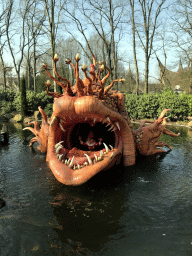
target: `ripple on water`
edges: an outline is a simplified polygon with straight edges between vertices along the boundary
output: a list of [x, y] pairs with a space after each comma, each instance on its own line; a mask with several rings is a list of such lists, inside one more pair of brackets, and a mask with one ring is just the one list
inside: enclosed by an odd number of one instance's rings
[[26, 137], [16, 133], [10, 136], [10, 144], [0, 149], [0, 195], [6, 202], [6, 206], [1, 209], [0, 220], [0, 254], [3, 247], [4, 255], [11, 255], [11, 250], [16, 249], [15, 255], [21, 255], [25, 250], [25, 255], [50, 255], [58, 255], [62, 254], [71, 255], [140, 255], [144, 254], [183, 255], [186, 250], [184, 246], [188, 246], [188, 251], [191, 243], [190, 237], [192, 228], [191, 222], [192, 168], [192, 144], [184, 136], [179, 140], [175, 139], [170, 142], [162, 139], [173, 147], [173, 151], [163, 156], [146, 158], [131, 168], [125, 168], [121, 181], [117, 182], [118, 176], [114, 185], [109, 185], [101, 187], [95, 183], [93, 187], [87, 184], [79, 187], [67, 187], [57, 182], [51, 172], [47, 167], [44, 155], [39, 154], [35, 149], [32, 153], [26, 143]]

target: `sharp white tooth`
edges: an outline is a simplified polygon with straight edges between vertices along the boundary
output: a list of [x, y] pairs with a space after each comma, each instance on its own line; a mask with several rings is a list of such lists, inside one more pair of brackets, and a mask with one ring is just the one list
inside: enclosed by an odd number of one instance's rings
[[69, 163], [68, 162], [67, 158], [65, 161], [65, 164]]
[[108, 146], [112, 149], [110, 150], [113, 150], [113, 146], [111, 145]]
[[56, 150], [57, 155], [58, 154], [60, 149], [64, 147], [61, 145], [57, 147]]
[[103, 151], [101, 149], [100, 153], [100, 157], [103, 157]]
[[87, 163], [86, 161], [83, 165], [85, 166], [89, 164]]
[[73, 167], [73, 170], [77, 169], [76, 168], [75, 164]]
[[109, 152], [110, 151], [106, 144], [104, 142], [103, 144], [106, 150], [106, 152]]
[[65, 132], [66, 131], [63, 127], [61, 123], [59, 123], [59, 125], [62, 131]]
[[95, 117], [93, 122], [95, 123], [96, 122], [96, 118]]
[[114, 155], [114, 151], [110, 156], [111, 159]]
[[74, 159], [74, 155], [73, 157], [70, 163], [69, 164], [70, 169], [73, 165]]
[[105, 126], [107, 127], [113, 124], [109, 123]]
[[98, 157], [94, 154], [95, 158], [96, 162], [98, 158]]
[[115, 125], [114, 128], [112, 130], [113, 132], [117, 129]]
[[52, 126], [55, 121], [57, 118], [55, 115], [52, 119], [50, 126]]
[[114, 127], [113, 123], [110, 128], [107, 130], [109, 131], [113, 129]]
[[80, 169], [82, 167], [78, 164], [77, 163], [77, 168]]
[[60, 144], [64, 142], [65, 141], [61, 141], [55, 145], [55, 150], [58, 146], [62, 145]]
[[59, 155], [59, 160], [61, 161], [62, 156], [64, 155], [62, 154]]
[[67, 164], [68, 166], [70, 162], [70, 159], [68, 159]]
[[108, 117], [104, 119], [103, 123], [107, 122], [105, 121], [111, 122], [110, 118]]
[[120, 130], [120, 127], [118, 122], [115, 123], [119, 130]]
[[92, 162], [92, 161], [90, 157], [86, 154], [84, 154], [87, 158], [88, 161], [91, 166]]
[[101, 161], [102, 159], [102, 157], [100, 155], [98, 158], [98, 161]]

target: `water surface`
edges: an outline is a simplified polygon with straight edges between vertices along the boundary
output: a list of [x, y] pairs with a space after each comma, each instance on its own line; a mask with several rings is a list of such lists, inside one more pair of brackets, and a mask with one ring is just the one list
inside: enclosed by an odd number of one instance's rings
[[22, 131], [19, 125], [15, 126], [10, 124], [9, 129], [10, 136], [8, 145], [0, 145], [0, 198], [5, 200], [6, 206], [0, 209], [0, 256], [47, 255], [132, 255], [136, 256], [145, 255], [179, 255], [192, 255], [192, 141], [192, 132], [185, 128], [168, 128], [176, 132], [180, 132], [181, 136], [177, 138], [162, 136], [161, 140], [169, 143], [173, 150], [166, 154], [137, 159], [137, 165], [130, 167], [118, 166], [104, 173], [99, 174], [87, 183], [78, 187], [69, 187], [61, 184], [55, 179], [47, 165], [45, 155], [39, 153], [36, 149], [32, 150], [28, 147], [30, 139], [34, 136], [28, 131]]

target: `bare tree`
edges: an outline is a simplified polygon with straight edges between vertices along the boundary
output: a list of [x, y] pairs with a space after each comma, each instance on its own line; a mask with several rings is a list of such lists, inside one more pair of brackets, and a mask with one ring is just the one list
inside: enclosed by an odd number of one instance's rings
[[74, 71], [71, 65], [67, 65], [64, 61], [68, 58], [72, 60], [76, 55], [78, 53], [79, 53], [81, 57], [82, 53], [82, 49], [78, 42], [73, 39], [73, 38], [70, 37], [65, 40], [64, 38], [61, 38], [56, 45], [56, 49], [59, 54], [59, 61], [57, 65], [58, 66], [59, 74], [64, 77], [71, 81], [72, 84], [74, 84], [75, 76], [73, 72]]
[[[112, 0], [108, 0], [96, 1], [88, 0], [82, 3], [81, 10], [83, 14], [94, 29], [98, 35], [99, 35], [103, 42], [103, 56], [105, 51], [107, 52], [107, 58], [109, 67], [112, 71], [112, 78], [115, 79], [117, 78], [117, 61], [118, 63], [117, 54], [117, 46], [122, 36], [122, 28], [121, 24], [123, 12], [123, 2], [117, 2]], [[87, 4], [89, 5], [87, 8]]]
[[[95, 1], [89, 0], [82, 0], [81, 4], [74, 1], [74, 9], [72, 12], [70, 8], [66, 11], [71, 19], [76, 25], [78, 30], [84, 38], [86, 43], [86, 50], [85, 45], [79, 42], [84, 50], [86, 56], [90, 59], [93, 52], [93, 50], [90, 44], [90, 38], [94, 36], [96, 41], [98, 38], [95, 34], [99, 36], [102, 42], [101, 45], [101, 49], [103, 56], [105, 62], [106, 58], [106, 63], [108, 67], [112, 70], [112, 78], [115, 79], [117, 75], [117, 67], [118, 57], [117, 50], [118, 52], [117, 46], [121, 38], [122, 34], [121, 20], [123, 13], [123, 5], [113, 0], [99, 0]], [[91, 37], [88, 31], [95, 29]], [[71, 36], [76, 37], [69, 30]], [[87, 53], [87, 49], [88, 49], [91, 54]], [[85, 19], [81, 18], [85, 16]]]
[[87, 28], [86, 27], [83, 23], [81, 19], [78, 18], [78, 16], [75, 11], [76, 9], [76, 5], [74, 5], [73, 10], [72, 12], [71, 9], [71, 5], [70, 7], [70, 11], [66, 5], [66, 9], [65, 7], [66, 16], [72, 21], [72, 23], [76, 25], [77, 31], [82, 35], [84, 39], [86, 44], [84, 45], [78, 38], [74, 32], [75, 31], [71, 31], [70, 28], [68, 28], [67, 24], [64, 24], [65, 28], [65, 29], [70, 35], [73, 40], [79, 44], [83, 51], [86, 57], [87, 58], [91, 61], [92, 61], [92, 57], [91, 56], [93, 53], [92, 49], [89, 42], [89, 38], [86, 32]]
[[133, 51], [135, 67], [136, 75], [136, 93], [138, 96], [139, 86], [139, 76], [138, 63], [137, 59], [136, 42], [136, 32], [135, 15], [135, 1], [133, 0], [129, 0], [130, 5], [131, 9], [131, 19], [132, 29]]
[[189, 1], [183, 0], [177, 0], [173, 8], [173, 12], [174, 14], [172, 17], [173, 25], [172, 29], [174, 33], [174, 36], [172, 37], [172, 41], [175, 47], [177, 47], [177, 48], [179, 52], [179, 56], [182, 56], [182, 58], [186, 63], [190, 63], [191, 66], [192, 58], [192, 42], [191, 44], [192, 36], [192, 20], [191, 16], [192, 12], [192, 0], [187, 0]]
[[[55, 54], [56, 43], [56, 39], [59, 25], [60, 24], [60, 20], [61, 12], [64, 8], [65, 1], [61, 2], [60, 3], [59, 7], [57, 4], [56, 6], [56, 0], [42, 0], [43, 4], [44, 2], [44, 7], [45, 9], [48, 22], [48, 26], [47, 31], [49, 36], [51, 47], [51, 57], [53, 58]], [[54, 83], [54, 90], [56, 93], [56, 83]], [[52, 61], [52, 68], [54, 65], [54, 61]], [[53, 76], [55, 76], [55, 74], [53, 71]]]
[[191, 44], [192, 38], [192, 17], [191, 19], [192, 11], [192, 0], [176, 0], [174, 3], [172, 10], [173, 15], [171, 16], [172, 22], [172, 36], [170, 39], [173, 48], [175, 48], [176, 54], [178, 58], [176, 59], [180, 59], [184, 65], [188, 66], [183, 71], [185, 72], [179, 72], [180, 74], [180, 80], [177, 82], [182, 84], [183, 88], [184, 89], [190, 93], [191, 93], [192, 89], [192, 42]]
[[3, 77], [4, 91], [6, 91], [6, 77], [7, 67], [6, 67], [3, 55], [5, 47], [6, 47], [6, 42], [7, 42], [5, 38], [6, 29], [5, 28], [6, 26], [5, 21], [5, 17], [7, 14], [7, 4], [6, 6], [1, 2], [0, 6], [1, 10], [0, 15], [0, 55], [2, 71]]
[[28, 13], [26, 21], [27, 26], [26, 31], [27, 29], [27, 36], [28, 44], [27, 55], [25, 55], [26, 59], [27, 59], [28, 79], [28, 89], [30, 86], [30, 82], [31, 70], [33, 70], [33, 88], [35, 92], [36, 90], [36, 81], [37, 67], [36, 69], [37, 61], [38, 57], [44, 52], [44, 50], [42, 50], [41, 54], [38, 54], [37, 45], [38, 47], [38, 38], [44, 34], [43, 27], [45, 19], [45, 12], [41, 11], [38, 7], [38, 5], [37, 0], [33, 0]]
[[[166, 35], [169, 31], [166, 30], [168, 29], [164, 27], [160, 32], [157, 32], [159, 39], [158, 41], [161, 42], [160, 46], [161, 54], [158, 53], [158, 50], [153, 49], [153, 51], [156, 57], [158, 64], [158, 73], [157, 71], [158, 77], [153, 76], [149, 76], [151, 77], [154, 79], [155, 79], [164, 87], [162, 88], [171, 87], [171, 84], [170, 77], [167, 76], [167, 55], [168, 49], [171, 47], [168, 40]], [[163, 60], [164, 58], [164, 62]]]
[[1, 39], [3, 33], [2, 30], [1, 26], [0, 28], [0, 53], [1, 65], [2, 69], [3, 77], [4, 91], [6, 91], [6, 67], [5, 62], [3, 56], [3, 52], [5, 44], [5, 40], [2, 44]]
[[[9, 0], [8, 5], [8, 10], [6, 18], [6, 35], [9, 48], [12, 58], [18, 81], [18, 86], [20, 86], [20, 77], [21, 65], [23, 60], [24, 54], [24, 50], [28, 42], [26, 42], [26, 37], [25, 33], [26, 27], [26, 19], [29, 9], [31, 5], [31, 1], [27, 0], [25, 3], [25, 7], [20, 13], [20, 19], [16, 21], [16, 16], [15, 14], [19, 12], [21, 9], [18, 10], [14, 4], [18, 4], [13, 0]], [[14, 48], [18, 47], [14, 45], [16, 41], [19, 41], [19, 51], [15, 52]], [[19, 53], [20, 57], [18, 59], [17, 56]], [[15, 42], [14, 40], [15, 37]]]
[[[137, 17], [138, 22], [134, 28], [136, 28], [136, 32], [141, 44], [143, 50], [145, 55], [145, 92], [148, 93], [149, 68], [149, 62], [152, 52], [154, 40], [155, 33], [158, 28], [159, 28], [158, 20], [160, 13], [164, 10], [163, 5], [165, 4], [166, 0], [161, 0], [157, 1], [153, 0], [137, 0], [137, 5], [139, 9]], [[142, 20], [141, 22], [139, 17], [141, 16]]]

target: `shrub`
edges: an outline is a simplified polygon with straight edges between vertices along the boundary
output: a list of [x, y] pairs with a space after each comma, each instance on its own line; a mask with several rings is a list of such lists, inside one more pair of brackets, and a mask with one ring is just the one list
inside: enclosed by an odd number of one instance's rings
[[[44, 109], [47, 104], [51, 104], [53, 102], [53, 98], [49, 97], [46, 93], [46, 92], [37, 93], [33, 91], [27, 91], [26, 97], [27, 99], [27, 110], [28, 114], [32, 114], [34, 111], [38, 109], [38, 106], [40, 106]], [[14, 101], [14, 105], [17, 111], [19, 111], [21, 110], [20, 97], [21, 97], [20, 93], [18, 93], [15, 98]]]
[[132, 118], [136, 118], [140, 119], [147, 118], [151, 118], [158, 117], [163, 110], [166, 109], [171, 109], [171, 111], [167, 112], [166, 116], [171, 119], [175, 117], [176, 116], [181, 120], [186, 119], [184, 118], [192, 114], [192, 95], [187, 95], [186, 93], [179, 95], [175, 94], [174, 90], [168, 89], [163, 90], [160, 94], [145, 94], [137, 96], [132, 94], [126, 94], [125, 97], [125, 105], [129, 115], [131, 119]]
[[192, 94], [188, 95], [187, 95], [188, 109], [188, 115], [191, 116], [192, 116]]
[[53, 98], [47, 95], [48, 94], [44, 91], [40, 93], [37, 93], [36, 98], [37, 96], [38, 106], [42, 106], [40, 107], [45, 108], [47, 104], [51, 104], [52, 106], [53, 102]]
[[9, 90], [11, 91], [5, 91], [7, 92], [1, 91], [0, 92], [0, 103], [4, 100], [8, 102], [13, 102], [14, 98], [16, 94], [13, 90]]
[[160, 94], [159, 104], [158, 115], [162, 112], [163, 109], [171, 109], [171, 111], [167, 112], [167, 117], [172, 118], [175, 116], [179, 117], [181, 119], [185, 116], [189, 115], [188, 114], [188, 104], [187, 99], [185, 94], [178, 95], [172, 90], [168, 89], [166, 90]]
[[0, 111], [2, 115], [6, 115], [5, 114], [10, 112], [13, 110], [14, 110], [12, 106], [12, 103], [5, 100], [2, 100], [1, 103], [1, 108], [0, 106], [1, 111]]
[[50, 117], [52, 115], [53, 111], [53, 104], [49, 103], [50, 104], [47, 104], [45, 108], [44, 109], [44, 110], [48, 117]]
[[15, 95], [17, 94], [12, 90], [8, 91], [5, 91], [7, 92], [1, 91], [0, 92], [0, 111], [2, 115], [3, 113], [3, 115], [10, 112], [15, 110], [15, 108], [13, 104], [12, 105]]
[[[134, 94], [125, 93], [125, 104], [128, 114], [131, 119], [135, 118], [138, 119], [149, 118], [153, 118], [160, 115], [163, 110], [168, 108], [172, 111], [167, 112], [166, 116], [170, 118], [176, 116], [180, 119], [183, 119], [188, 116], [192, 116], [192, 95], [182, 94], [177, 96], [174, 91], [169, 89], [165, 89], [162, 93], [158, 94], [146, 94], [138, 96]], [[48, 116], [51, 116], [52, 112], [53, 98], [47, 95], [45, 91], [40, 93], [37, 93], [33, 91], [27, 91], [26, 95], [27, 101], [27, 110], [28, 114], [32, 114], [40, 105], [45, 111]], [[4, 114], [16, 110], [21, 112], [21, 94], [17, 92], [9, 91], [6, 92], [0, 91], [0, 111]]]
[[157, 116], [157, 111], [159, 107], [159, 96], [157, 95], [147, 94], [136, 96], [138, 95], [130, 94], [126, 94], [125, 97], [125, 105], [127, 110], [130, 117], [131, 118], [139, 118], [137, 119], [144, 118], [153, 118]]
[[20, 111], [21, 107], [21, 102], [20, 97], [21, 99], [20, 94], [18, 91], [15, 95], [13, 102], [14, 109], [18, 111]]
[[138, 101], [139, 101], [138, 96], [134, 94], [130, 94], [126, 93], [125, 96], [125, 104], [128, 114], [130, 118], [138, 118], [138, 111], [137, 113]]
[[139, 96], [138, 107], [137, 105], [138, 116], [139, 120], [141, 118], [153, 118], [157, 116], [157, 111], [159, 107], [159, 99], [158, 95], [154, 94], [146, 94]]

